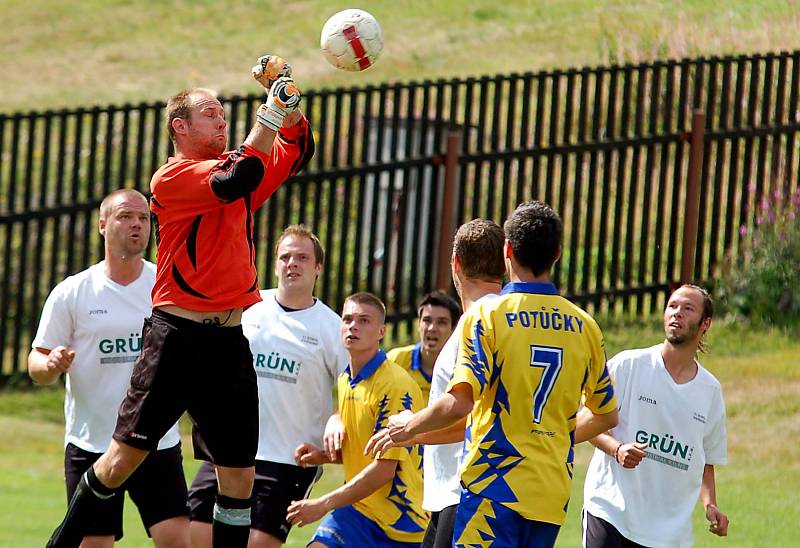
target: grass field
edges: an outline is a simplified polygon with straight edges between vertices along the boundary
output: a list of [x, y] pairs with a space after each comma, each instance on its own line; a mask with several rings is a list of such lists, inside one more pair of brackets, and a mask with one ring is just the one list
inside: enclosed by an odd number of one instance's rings
[[[800, 488], [800, 414], [800, 340], [797, 332], [752, 330], [745, 326], [720, 323], [712, 328], [711, 354], [701, 360], [723, 383], [728, 415], [729, 465], [717, 470], [719, 504], [731, 519], [730, 537], [723, 540], [706, 533], [699, 510], [695, 516], [695, 534], [697, 545], [714, 547], [797, 546], [800, 542], [797, 526], [800, 521], [800, 510], [795, 502]], [[0, 547], [21, 548], [41, 546], [62, 515], [65, 505], [63, 481], [63, 420], [61, 408], [63, 396], [62, 389], [38, 388], [30, 390], [0, 393], [0, 494]], [[606, 327], [609, 356], [623, 348], [649, 345], [660, 340], [661, 332], [655, 322], [637, 322]], [[558, 546], [573, 547], [580, 545], [579, 515], [583, 477], [590, 454], [589, 448], [582, 445], [577, 453], [576, 475], [568, 520], [560, 534]], [[126, 537], [117, 545], [125, 547], [149, 547], [134, 507], [126, 504]], [[329, 467], [315, 491], [325, 492], [339, 485], [342, 479], [340, 468]], [[293, 548], [303, 547], [313, 531], [311, 526], [293, 530], [288, 545]], [[197, 465], [193, 460], [186, 459], [187, 478], [192, 478]]]
[[0, 113], [70, 106], [161, 100], [185, 86], [199, 85], [230, 93], [256, 92], [256, 85], [249, 78], [249, 68], [261, 53], [280, 53], [294, 65], [297, 82], [305, 89], [381, 82], [429, 79], [650, 60], [658, 58], [794, 49], [800, 46], [800, 11], [796, 0], [678, 0], [602, 0], [439, 0], [430, 3], [407, 0], [376, 0], [359, 4], [375, 14], [384, 29], [385, 49], [377, 66], [362, 74], [345, 73], [329, 67], [318, 52], [319, 32], [328, 16], [353, 4], [330, 0], [277, 1], [273, 0], [196, 1], [166, 0], [5, 0], [0, 6], [4, 30], [0, 38]]

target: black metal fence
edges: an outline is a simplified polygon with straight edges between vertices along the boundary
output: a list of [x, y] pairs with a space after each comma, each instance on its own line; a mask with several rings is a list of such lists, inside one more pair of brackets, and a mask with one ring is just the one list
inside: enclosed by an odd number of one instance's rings
[[[661, 307], [668, 287], [679, 279], [683, 246], [697, 252], [691, 270], [697, 280], [710, 280], [726, 254], [737, 252], [740, 225], [751, 226], [756, 202], [779, 189], [786, 195], [797, 187], [798, 158], [797, 142], [800, 52], [678, 60], [639, 64], [306, 92], [303, 106], [314, 127], [318, 146], [309, 170], [286, 183], [257, 216], [259, 262], [263, 285], [272, 285], [273, 243], [284, 225], [303, 221], [317, 231], [328, 252], [328, 263], [318, 283], [318, 296], [336, 308], [353, 290], [371, 290], [386, 300], [392, 329], [409, 329], [418, 297], [433, 287], [446, 262], [436, 260], [442, 233], [449, 240], [453, 227], [442, 225], [442, 212], [452, 210], [458, 223], [479, 216], [501, 221], [522, 199], [541, 198], [557, 207], [565, 221], [565, 248], [554, 274], [561, 291], [595, 312], [644, 315]], [[98, 203], [108, 191], [124, 186], [147, 190], [150, 176], [170, 152], [160, 104], [143, 104], [0, 115], [0, 383], [22, 371], [45, 297], [56, 282], [100, 259], [103, 246], [96, 228]], [[696, 243], [683, 241], [691, 114], [696, 107], [706, 113], [699, 177], [699, 211]], [[245, 138], [261, 96], [225, 98], [232, 146]], [[461, 143], [449, 165], [457, 165], [455, 193], [445, 193], [445, 142], [454, 129]]]

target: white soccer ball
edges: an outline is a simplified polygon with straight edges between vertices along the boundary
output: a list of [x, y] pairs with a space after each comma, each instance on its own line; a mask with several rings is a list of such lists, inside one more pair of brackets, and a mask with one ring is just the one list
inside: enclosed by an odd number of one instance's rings
[[350, 71], [363, 71], [374, 64], [383, 48], [383, 39], [381, 29], [376, 19], [368, 12], [358, 9], [347, 9], [334, 14], [324, 25], [321, 33], [320, 44], [321, 49], [327, 61], [337, 68]]

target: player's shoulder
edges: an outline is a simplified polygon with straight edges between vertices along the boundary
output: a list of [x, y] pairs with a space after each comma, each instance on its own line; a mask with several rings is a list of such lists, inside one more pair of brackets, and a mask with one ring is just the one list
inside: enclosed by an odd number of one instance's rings
[[382, 380], [393, 383], [405, 383], [407, 382], [416, 385], [416, 383], [410, 376], [405, 368], [399, 364], [391, 357], [387, 354], [386, 359], [378, 370], [380, 373]]
[[324, 302], [317, 297], [314, 304], [312, 307], [312, 312], [322, 320], [325, 321], [335, 322], [335, 327], [338, 333], [339, 325], [341, 321], [341, 316]]
[[698, 369], [698, 373], [696, 379], [698, 381], [709, 386], [711, 388], [722, 392], [722, 386], [719, 380], [715, 377], [716, 376], [698, 362], [697, 361]]
[[616, 370], [625, 369], [631, 369], [635, 367], [642, 368], [654, 368], [657, 362], [655, 356], [660, 350], [660, 345], [654, 345], [654, 346], [643, 348], [627, 349], [623, 350], [611, 357], [608, 361], [608, 367]]
[[69, 276], [60, 282], [53, 288], [52, 293], [55, 294], [65, 295], [77, 292], [84, 286], [88, 284], [92, 284], [106, 277], [103, 267], [102, 261], [91, 266], [86, 269]]
[[415, 344], [397, 347], [391, 349], [386, 352], [387, 358], [392, 361], [396, 364], [398, 359], [400, 359], [406, 355], [411, 354], [413, 351]]

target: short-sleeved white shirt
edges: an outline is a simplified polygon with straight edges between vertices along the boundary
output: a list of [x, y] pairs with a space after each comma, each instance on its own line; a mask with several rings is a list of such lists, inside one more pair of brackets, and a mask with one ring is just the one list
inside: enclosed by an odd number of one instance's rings
[[[77, 354], [66, 377], [65, 414], [65, 445], [71, 443], [84, 450], [96, 453], [105, 452], [109, 445], [115, 428], [119, 407], [126, 394], [134, 364], [142, 345], [141, 332], [144, 319], [151, 314], [151, 292], [155, 278], [155, 264], [145, 261], [140, 278], [125, 286], [116, 283], [105, 274], [103, 261], [81, 272], [67, 278], [55, 287], [46, 300], [32, 347], [51, 350], [60, 345], [69, 347]], [[171, 448], [180, 441], [177, 422], [159, 442], [158, 449]]]
[[[438, 512], [445, 508], [459, 503], [461, 491], [459, 465], [463, 450], [463, 442], [458, 443], [431, 445], [424, 445], [423, 470], [424, 488], [423, 509], [432, 512]], [[429, 405], [444, 394], [453, 375], [458, 353], [458, 346], [463, 325], [463, 315], [443, 347], [434, 365], [429, 401]], [[499, 297], [495, 294], [486, 294], [471, 305]]]
[[261, 291], [262, 301], [247, 309], [242, 318], [243, 332], [250, 342], [259, 389], [259, 422], [260, 430], [257, 460], [295, 465], [294, 452], [299, 444], [309, 442], [321, 448], [325, 424], [333, 411], [332, 391], [338, 376], [347, 365], [347, 354], [339, 336], [341, 320], [336, 313], [318, 299], [310, 308], [287, 312], [277, 302], [275, 289]]
[[584, 488], [584, 506], [589, 513], [609, 522], [625, 537], [639, 544], [655, 547], [689, 547], [693, 542], [691, 516], [698, 499], [705, 464], [725, 464], [727, 460], [725, 414], [721, 385], [713, 375], [698, 364], [697, 376], [689, 382], [677, 384], [666, 370], [661, 353], [661, 344], [649, 348], [624, 351], [608, 361], [609, 372], [613, 379], [619, 404], [619, 423], [610, 433], [621, 442], [647, 442], [646, 457], [635, 469], [625, 469], [597, 448], [589, 465]]

